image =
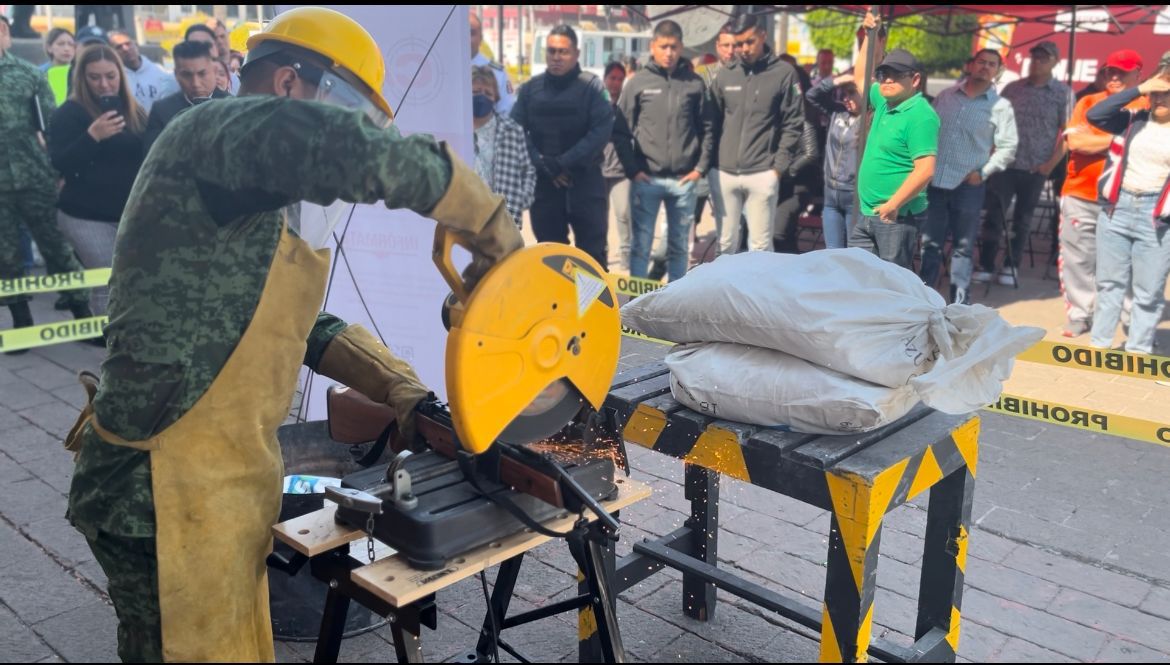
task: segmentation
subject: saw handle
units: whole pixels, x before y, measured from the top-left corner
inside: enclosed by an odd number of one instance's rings
[[[475,250],[469,241],[452,230],[442,225],[436,225],[432,259],[444,279],[451,288],[458,302],[466,305],[470,295],[460,274],[453,264],[452,250],[455,245],[460,245],[474,254]]]

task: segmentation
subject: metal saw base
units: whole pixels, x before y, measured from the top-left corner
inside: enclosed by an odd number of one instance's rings
[[[473,487],[453,461],[433,451],[411,455],[405,462],[405,468],[412,478],[412,491],[417,500],[417,506],[405,509],[396,504],[385,482],[388,465],[380,465],[343,477],[342,486],[368,492],[383,500],[382,514],[374,516],[374,537],[398,551],[413,567],[425,570],[441,569],[452,559],[466,552],[521,531],[526,527],[503,508]],[[612,458],[601,457],[578,460],[563,467],[595,499],[604,500],[616,495],[615,468]],[[481,477],[478,484],[487,493],[505,495],[537,522],[548,520],[565,510]],[[339,506],[336,515],[337,521],[362,530],[366,529],[367,513]]]

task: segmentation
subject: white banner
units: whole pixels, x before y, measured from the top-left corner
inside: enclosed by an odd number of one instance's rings
[[[430,258],[435,224],[411,211],[389,210],[379,204],[355,207],[351,220],[340,224],[336,235],[343,238],[342,253],[334,247],[335,265],[324,309],[351,323],[360,323],[381,336],[392,350],[415,367],[423,382],[445,400],[444,369],[445,332],[440,319],[440,305],[449,291]],[[383,93],[395,113],[395,126],[405,135],[423,132],[450,143],[467,162],[473,160],[470,96],[470,54],[468,9],[466,5],[333,6],[329,6],[357,20],[372,34],[381,49],[387,69]],[[331,379],[309,374],[306,368],[301,378],[308,410],[300,409],[303,419],[325,419],[324,396]]]

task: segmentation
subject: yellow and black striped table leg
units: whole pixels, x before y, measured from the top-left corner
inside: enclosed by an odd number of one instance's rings
[[[873,605],[882,520],[901,475],[901,468],[890,468],[871,480],[863,477],[827,473],[826,478],[833,504],[827,563],[825,598],[823,606],[821,651],[821,662],[865,662],[870,640],[873,616]]]
[[[938,631],[944,637],[944,641],[934,641],[938,646],[933,660],[937,662],[954,662],[957,655],[960,633],[961,610],[974,486],[974,470],[966,467],[954,472],[931,489],[926,540],[920,586],[918,616],[915,638],[919,642],[933,631]]]

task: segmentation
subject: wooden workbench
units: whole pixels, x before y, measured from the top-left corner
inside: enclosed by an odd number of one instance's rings
[[[421,662],[420,623],[426,626],[426,618],[436,592],[491,567],[508,562],[516,562],[512,576],[513,581],[523,554],[552,539],[528,529],[473,550],[451,561],[441,570],[427,571],[411,568],[404,558],[392,553],[367,565],[352,560],[348,552],[348,544],[367,538],[361,530],[335,523],[335,506],[328,507],[276,525],[272,529],[274,537],[314,564],[314,575],[329,583],[331,588],[316,659],[335,662],[348,599],[353,598],[389,619],[399,662]],[[652,489],[646,484],[626,478],[617,478],[617,496],[600,504],[612,514],[649,497]],[[542,525],[556,531],[566,531],[577,522],[579,516],[563,513]],[[582,617],[581,622],[592,622],[592,613]],[[583,641],[593,636],[583,631],[581,637]],[[586,512],[591,523],[597,518]]]

